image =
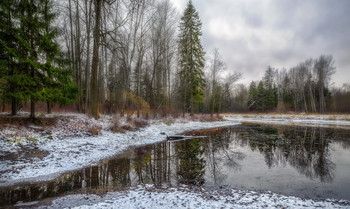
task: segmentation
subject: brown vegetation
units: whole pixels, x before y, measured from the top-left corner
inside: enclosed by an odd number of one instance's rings
[[[143,119],[138,118],[134,120],[133,119],[133,123],[136,128],[143,128],[149,125],[148,121]]]
[[[121,121],[121,118],[117,117],[113,120],[112,126],[110,128],[111,131],[117,133],[124,133],[127,131],[134,131],[139,128],[143,128],[149,125],[149,122],[146,120],[138,118],[127,117],[126,122],[126,124],[123,124],[119,121]]]
[[[189,131],[185,133],[184,134],[184,135],[195,136],[204,136],[213,135],[219,133],[221,133],[225,128],[226,127],[222,127],[218,128],[210,129],[205,129]]]
[[[94,127],[90,127],[88,130],[89,133],[95,136],[99,134],[101,132],[102,128],[103,127],[97,126],[92,126]]]

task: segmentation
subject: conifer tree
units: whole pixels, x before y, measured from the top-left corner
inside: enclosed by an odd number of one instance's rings
[[[11,0],[3,0],[0,4],[0,62],[0,99],[2,103],[11,103],[11,114],[16,116],[17,112],[17,107],[20,100],[24,98],[22,96],[20,93],[20,87],[17,83],[19,79],[18,77],[18,64],[15,60],[16,55],[15,50],[17,46],[15,36],[15,27],[14,23],[15,15],[15,8],[19,1]]]
[[[253,81],[252,81],[249,88],[248,99],[248,109],[251,110],[256,110],[257,106],[257,90],[256,83]]]
[[[73,103],[77,100],[78,96],[78,88],[71,78],[72,72],[69,68],[68,62],[63,58],[64,54],[61,52],[58,44],[55,40],[58,34],[57,32],[57,28],[53,27],[53,22],[56,17],[56,13],[52,12],[53,6],[53,0],[41,0],[42,21],[41,23],[43,27],[42,41],[41,42],[39,48],[42,52],[46,60],[46,62],[42,64],[42,68],[46,75],[44,86],[40,93],[40,100],[47,102],[47,109],[48,113],[51,113],[51,107],[52,103],[67,104]]]
[[[257,87],[257,107],[256,105],[257,110],[261,111],[265,111],[266,109],[266,91],[264,87],[264,83],[261,81],[260,81]]]
[[[45,101],[67,103],[75,99],[77,90],[70,81],[70,71],[64,69],[60,58],[61,54],[57,43],[55,40],[57,33],[56,29],[52,26],[55,15],[52,11],[52,0],[22,0],[18,1],[8,1],[9,5],[1,5],[7,13],[12,12],[11,18],[8,22],[8,33],[11,33],[13,39],[6,40],[6,34],[1,36],[0,42],[3,48],[3,56],[6,64],[1,65],[6,71],[4,79],[6,84],[0,87],[2,89],[10,89],[10,91],[5,91],[3,98],[12,98],[13,114],[16,110],[13,104],[30,99],[31,107],[30,118],[35,119],[35,103],[39,101]]]
[[[277,105],[276,99],[277,97],[276,92],[276,88],[274,82],[274,70],[273,68],[269,66],[265,73],[263,80],[264,84],[265,92],[263,100],[265,105],[264,105],[266,109],[270,110],[276,107]]]
[[[194,112],[194,106],[200,104],[203,98],[203,93],[205,84],[203,68],[204,68],[204,51],[202,46],[200,37],[202,36],[201,27],[202,25],[198,13],[190,0],[188,3],[180,22],[179,47],[180,82],[181,85],[180,92],[183,107],[183,114],[188,110],[190,110],[192,116]]]

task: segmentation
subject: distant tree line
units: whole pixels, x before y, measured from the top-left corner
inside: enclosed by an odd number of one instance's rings
[[[335,73],[334,61],[332,55],[322,55],[316,59],[309,59],[288,70],[279,70],[268,67],[262,80],[250,83],[247,104],[249,110],[256,111],[293,111],[311,113],[342,112],[348,112],[350,101],[348,84],[340,89],[330,87],[331,76]]]

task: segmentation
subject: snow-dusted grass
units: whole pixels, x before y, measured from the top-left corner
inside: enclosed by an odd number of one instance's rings
[[[28,141],[24,141],[20,143],[13,143],[8,132],[16,133],[16,128],[6,129],[2,129],[1,133],[3,140],[0,140],[0,155],[17,154],[16,159],[5,159],[0,161],[0,186],[6,186],[25,181],[39,181],[51,179],[67,171],[79,169],[120,153],[132,146],[137,146],[154,143],[166,140],[165,136],[159,133],[164,132],[170,135],[195,129],[210,128],[239,124],[237,122],[227,121],[209,122],[177,121],[171,125],[167,125],[160,120],[151,121],[151,125],[133,132],[119,133],[114,133],[108,130],[113,120],[113,116],[104,116],[99,120],[93,119],[81,114],[60,114],[58,115],[52,115],[47,117],[60,117],[65,119],[59,119],[53,127],[46,127],[45,131],[38,134],[37,130],[33,130],[29,127],[17,127],[18,135],[24,134],[35,136],[37,139],[35,143]],[[33,149],[40,150],[48,154],[41,159],[37,158],[29,159],[19,153],[24,149]],[[101,133],[97,136],[89,136],[88,129],[95,126],[102,127]]]
[[[347,114],[343,115],[323,115],[315,114],[311,115],[307,114],[225,114],[225,119],[228,120],[241,122],[260,123],[279,124],[292,125],[296,124],[297,125],[303,124],[301,125],[321,126],[342,127],[346,126],[350,126],[350,115]]]
[[[113,133],[110,129],[116,116],[101,115],[101,119],[96,120],[83,114],[69,113],[58,113],[43,116],[44,119],[55,119],[54,125],[46,126],[29,125],[25,126],[16,126],[12,124],[5,124],[0,130],[0,186],[12,185],[18,182],[38,180],[48,180],[53,178],[64,172],[79,169],[120,153],[132,146],[138,146],[163,141],[167,139],[161,133],[165,132],[170,135],[196,129],[209,128],[234,125],[243,122],[275,123],[280,124],[296,124],[315,125],[350,126],[349,115],[279,115],[275,114],[265,115],[225,115],[226,121],[205,122],[195,121],[190,121],[187,119],[180,119],[150,120],[150,125],[133,132],[129,131],[125,133]],[[33,149],[47,153],[40,158],[36,157],[30,158],[21,155],[22,149]],[[96,127],[100,131],[96,137],[90,130]],[[119,123],[124,124],[127,122],[125,118],[119,118]],[[17,157],[7,158],[11,154]],[[27,113],[22,113],[26,117]]]
[[[173,188],[157,189],[150,185],[145,185],[125,191],[117,192],[110,192],[103,196],[91,195],[73,195],[67,196],[54,200],[49,208],[64,208],[66,207],[79,209],[96,208],[150,208],[154,209],[167,208],[319,208],[350,208],[349,201],[325,200],[323,201],[309,200],[291,196],[286,196],[268,192],[264,193],[260,193],[252,191],[245,191],[226,188],[227,189],[209,188],[191,188],[184,186]]]
[[[193,121],[186,119],[176,119],[170,118],[163,120],[151,120],[149,126],[133,132],[119,133],[113,133],[110,128],[115,120],[115,116],[102,116],[100,120],[96,120],[85,115],[73,113],[53,114],[42,117],[56,119],[55,125],[43,127],[35,125],[17,126],[10,124],[5,124],[0,130],[0,187],[11,185],[20,182],[49,180],[67,171],[79,169],[120,153],[132,146],[138,146],[166,140],[165,136],[159,133],[164,132],[171,135],[191,130],[235,125],[244,122],[315,125],[320,126],[350,126],[350,115],[344,115],[231,115],[225,115],[226,121],[207,122]],[[177,188],[157,189],[147,186],[132,189],[128,191],[109,193],[102,197],[95,195],[73,195],[60,198],[54,201],[51,207],[56,208],[77,206],[79,208],[205,208],[274,208],[280,207],[301,208],[307,207],[336,208],[350,208],[349,202],[331,200],[317,201],[285,196],[272,193],[259,193],[251,191],[229,190],[222,192],[218,190],[200,191],[185,187]],[[35,156],[31,158],[21,155],[23,149],[30,149],[45,153],[40,157]],[[96,126],[102,130],[95,136],[88,131]],[[126,123],[126,118],[119,118],[121,125]],[[15,155],[15,158],[5,157]]]

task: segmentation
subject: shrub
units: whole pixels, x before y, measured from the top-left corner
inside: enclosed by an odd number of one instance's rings
[[[122,127],[120,128],[124,130],[124,132],[127,131],[133,131],[134,129],[132,126],[127,124],[127,125],[120,126]]]
[[[167,118],[164,122],[165,124],[170,125],[176,122],[175,121],[173,118]]]
[[[150,112],[150,105],[141,97],[134,94],[130,92],[123,92],[123,98],[127,99],[126,100],[126,109],[125,111],[129,117],[130,116],[132,115],[136,112],[139,111],[140,114],[144,115],[148,115]]]
[[[148,121],[145,121],[147,120],[136,118],[138,119],[133,120],[135,121],[133,122],[135,127],[139,128],[143,128],[149,125]]]
[[[102,128],[103,127],[97,126],[92,126],[94,127],[90,127],[88,130],[89,133],[93,135],[97,135],[101,132]]]
[[[119,118],[115,118],[111,127],[110,128],[111,131],[117,133],[125,133],[125,131],[121,126],[120,121],[119,123]]]

